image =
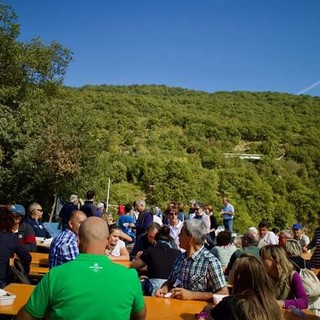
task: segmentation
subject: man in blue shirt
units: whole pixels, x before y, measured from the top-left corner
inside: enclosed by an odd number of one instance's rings
[[[232,234],[233,230],[233,225],[234,213],[234,209],[233,205],[230,204],[228,198],[224,198],[223,200],[223,204],[224,206],[221,213],[222,213],[223,219],[223,224],[226,230],[230,231]]]
[[[67,226],[67,228],[63,231],[55,238],[53,240],[50,247],[49,258],[49,269],[75,259],[78,256],[79,252],[77,241],[77,237],[80,226],[83,221],[87,218],[84,212],[78,210],[74,210],[71,214]]]

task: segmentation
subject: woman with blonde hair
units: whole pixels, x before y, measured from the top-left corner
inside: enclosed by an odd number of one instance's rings
[[[278,320],[282,319],[282,313],[275,296],[270,278],[265,271],[265,269],[261,261],[257,257],[246,255],[248,256],[242,256],[236,260],[234,267],[233,286],[233,291],[231,295],[224,298],[213,308],[203,311],[197,315],[197,319],[234,320]]]
[[[277,245],[268,245],[260,248],[260,255],[266,270],[273,282],[277,299],[279,304],[283,308],[288,309],[290,305],[300,309],[308,309],[308,299],[299,274],[293,270],[293,266],[289,260],[288,260],[286,252],[284,248]]]

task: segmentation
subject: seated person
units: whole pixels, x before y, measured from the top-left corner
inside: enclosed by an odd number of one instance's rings
[[[269,225],[268,221],[264,220],[262,220],[259,224],[258,226],[260,239],[259,242],[258,247],[260,248],[266,245],[277,245],[279,241],[277,236],[271,231],[269,231]]]
[[[260,253],[261,258],[266,270],[273,282],[273,286],[275,290],[277,299],[280,307],[287,309],[291,306],[293,306],[299,309],[308,309],[308,298],[301,279],[300,275],[294,271],[292,264],[288,259],[285,249],[283,247],[276,245],[268,245],[261,248]]]
[[[184,222],[184,224],[179,235],[179,239],[180,247],[187,250],[179,255],[167,280],[160,289],[156,291],[156,296],[162,297],[170,292],[172,298],[188,300],[212,300],[212,293],[223,294],[227,294],[228,292],[224,275],[222,269],[221,264],[217,258],[204,247],[204,243],[207,235],[207,227],[201,219],[192,219]]]
[[[108,240],[108,229],[106,224],[100,217],[89,217],[80,225],[78,241],[80,254],[72,261],[51,269],[42,279],[33,291],[27,303],[18,313],[16,320],[47,319],[58,319],[63,320],[78,319],[93,319],[97,320],[113,319],[130,320],[128,319],[146,320],[145,304],[141,290],[141,286],[135,270],[130,269],[112,262],[104,255]]]
[[[49,258],[49,267],[50,269],[54,267],[73,260],[77,257],[79,253],[78,246],[78,235],[79,229],[81,224],[87,217],[84,212],[79,210],[75,210],[71,212],[67,226],[58,236],[54,238],[50,245]]]
[[[37,250],[36,239],[34,231],[32,227],[24,221],[25,214],[25,210],[24,206],[17,204],[10,206],[10,210],[14,215],[15,224],[13,230],[14,234],[18,237],[19,243],[29,252],[36,252]]]
[[[127,249],[124,241],[120,240],[120,236],[121,232],[120,228],[116,225],[114,224],[109,227],[109,231],[108,244],[106,251],[106,255],[112,260],[129,260],[129,253]]]
[[[299,273],[301,268],[302,269],[307,268],[307,269],[311,269],[311,267],[310,262],[305,260],[301,255],[302,255],[302,249],[300,244],[297,240],[293,239],[288,239],[285,246],[288,258],[293,265],[295,271]]]
[[[40,204],[34,202],[29,205],[28,210],[29,215],[26,219],[25,222],[31,225],[35,233],[35,237],[51,238],[51,236],[43,224],[41,219],[43,214],[43,210]]]
[[[131,261],[140,257],[144,250],[154,246],[156,244],[155,240],[155,236],[160,228],[160,225],[157,223],[152,223],[152,224],[148,226],[146,233],[138,237],[130,254],[130,259]]]
[[[236,260],[243,255],[252,255],[260,259],[259,250],[260,250],[257,246],[259,241],[258,239],[258,235],[255,233],[249,231],[249,232],[245,233],[241,238],[242,249],[239,249],[234,252],[231,257],[225,270],[225,274],[228,276],[233,269],[233,266]]]
[[[269,278],[261,261],[253,256],[242,256],[235,262],[234,269],[234,278],[232,291],[232,295],[225,297],[214,307],[210,306],[206,307],[203,311],[196,315],[196,319],[200,320],[209,319],[222,320],[239,319],[243,320],[262,319],[270,319],[278,320],[282,319],[282,312],[277,302],[270,278]]]
[[[172,248],[171,241],[173,240],[170,235],[170,228],[167,226],[162,226],[159,230],[159,232],[155,235],[156,245],[144,251],[139,258],[135,260],[130,264],[132,268],[140,269],[147,265],[147,275],[150,281],[149,291],[144,290],[145,295],[154,295],[156,290],[160,289],[161,285],[166,281],[172,269],[174,263],[176,259],[181,252],[179,250]]]
[[[219,260],[220,261],[223,268],[225,268],[227,265],[230,259],[232,254],[237,250],[236,246],[233,244],[231,244],[231,236],[232,236],[230,231],[226,230],[227,231],[222,231],[217,235],[216,240],[216,246],[211,249],[210,252],[216,256]]]
[[[14,215],[7,206],[0,206],[0,270],[0,290],[7,285],[12,281],[11,277],[10,268],[10,260],[15,254],[20,260],[27,274],[28,273],[31,260],[31,256],[25,248],[20,244],[18,239],[14,233],[13,235],[13,229],[15,224],[15,220]]]

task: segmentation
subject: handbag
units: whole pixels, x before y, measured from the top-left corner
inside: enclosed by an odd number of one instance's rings
[[[320,295],[320,282],[318,278],[314,273],[314,272],[306,268],[306,264],[304,260],[304,268],[301,268],[299,274],[301,278],[303,285],[308,296],[308,298],[312,298],[319,297]],[[291,260],[291,261],[295,266],[299,268],[299,266]]]

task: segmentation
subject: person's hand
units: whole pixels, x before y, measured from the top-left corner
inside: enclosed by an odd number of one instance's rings
[[[143,251],[138,251],[136,255],[135,259],[137,259],[142,255]]]
[[[179,299],[184,300],[191,300],[193,296],[193,292],[186,289],[180,287],[176,287],[171,290],[172,295],[171,298]]]
[[[161,288],[157,290],[156,289],[155,296],[159,297],[163,297],[168,291],[168,288],[165,286]]]

